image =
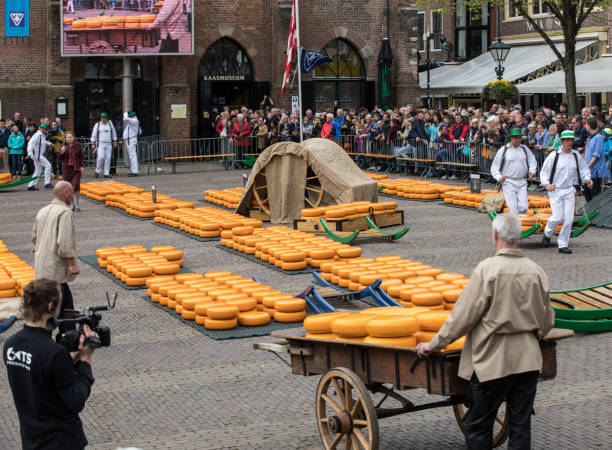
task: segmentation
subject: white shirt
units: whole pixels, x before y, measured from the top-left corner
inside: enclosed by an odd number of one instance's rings
[[[98,138],[100,143],[111,143],[117,140],[117,135],[114,127],[110,121],[105,124],[101,122],[96,123],[92,131],[91,141],[98,144]]]
[[[532,152],[526,147],[522,145],[514,148],[511,144],[507,144],[497,152],[491,167],[491,174],[498,181],[503,175],[510,179],[525,179],[529,172],[535,174],[537,169],[537,162]],[[500,171],[501,163],[505,152],[505,159],[503,171]],[[527,159],[524,157],[526,152]],[[521,149],[524,148],[525,152]]]
[[[552,152],[545,160],[541,171],[540,178],[542,185],[553,184],[558,189],[562,189],[572,187],[579,184],[578,175],[576,168],[576,160],[574,156],[575,154],[577,157],[581,180],[584,183],[591,178],[590,171],[585,161],[576,150],[572,150],[569,154],[564,153],[561,148],[555,152]],[[550,177],[555,157],[558,153],[559,156],[555,171],[554,180],[550,180]]]
[[[124,123],[123,130],[123,139],[126,140],[136,138],[138,137],[140,129],[138,120],[135,115],[134,117],[129,117],[127,112],[124,112],[123,119]]]
[[[53,144],[46,140],[46,137],[39,129],[31,138],[28,143],[27,150],[27,155],[36,160],[39,160],[41,156],[43,156],[48,146]]]

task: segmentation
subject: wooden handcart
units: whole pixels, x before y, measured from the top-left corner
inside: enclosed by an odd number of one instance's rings
[[[101,54],[124,53],[137,53],[139,47],[146,48],[153,48],[159,46],[160,36],[160,30],[155,28],[150,30],[141,27],[131,28],[113,28],[105,29],[103,28],[91,29],[84,28],[74,29],[70,27],[65,27],[65,45],[75,46],[79,46],[80,50],[80,54]]]
[[[272,343],[258,343],[254,345],[255,349],[290,355],[290,366],[293,374],[306,376],[321,375],[315,398],[315,410],[317,426],[325,449],[335,449],[342,444],[344,449],[358,449],[375,450],[379,448],[379,435],[378,420],[406,413],[447,406],[452,407],[460,429],[464,432],[468,409],[466,404],[468,383],[458,376],[460,350],[432,354],[426,358],[419,358],[414,348],[384,346],[364,343],[305,338],[303,332],[291,335],[285,333],[272,333],[277,340]],[[571,331],[554,329],[541,343],[543,366],[540,380],[550,380],[556,376],[556,340],[573,335]],[[492,443],[494,447],[501,445],[508,437],[509,421],[505,404],[501,405],[497,415]],[[443,400],[422,404],[415,404],[399,391],[424,388],[430,394],[447,397]],[[371,394],[382,394],[382,398],[375,404]],[[394,400],[396,405],[387,405]]]

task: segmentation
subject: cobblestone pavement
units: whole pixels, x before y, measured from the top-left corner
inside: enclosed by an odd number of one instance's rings
[[[321,449],[314,418],[314,395],[318,378],[295,376],[274,355],[253,351],[253,343],[270,338],[214,341],[142,300],[142,291],[125,291],[83,263],[80,276],[72,285],[76,305],[82,307],[103,302],[105,291],[120,291],[117,309],[106,314],[104,320],[113,329],[112,348],[97,351],[94,357],[95,386],[82,416],[91,449],[105,449],[132,446],[148,449],[218,449],[223,448],[256,449]],[[537,449],[583,449],[610,448],[612,385],[612,333],[575,337],[562,341],[558,348],[558,378],[539,385],[533,429],[533,447]],[[477,262],[492,253],[489,221],[484,214],[428,203],[399,201],[411,230],[400,242],[364,243],[364,255],[397,254],[468,275]],[[201,243],[141,221],[133,220],[82,198],[82,210],[77,216],[79,255],[93,254],[96,248],[108,245],[141,244],[147,246],[169,243],[185,251],[185,265],[196,272],[225,268],[246,276],[257,275],[266,283],[289,292],[301,291],[312,279],[307,275],[286,276],[213,247],[215,242]],[[609,280],[612,245],[609,231],[592,229],[571,243],[575,254],[561,257],[555,249],[538,249],[536,236],[520,244],[527,254],[546,269],[553,289],[582,287]],[[465,447],[451,409],[447,407],[381,420],[381,449],[453,449]],[[30,242],[32,222],[37,210],[51,200],[49,191],[30,192],[20,189],[10,192],[0,192],[0,238],[15,252],[32,264]],[[119,179],[148,188],[154,183],[161,192],[192,201],[202,198],[202,189],[241,186],[241,172],[216,170],[206,172]],[[19,448],[19,428],[3,364],[0,369],[0,449]],[[438,400],[419,391],[409,394],[418,402]],[[0,337],[0,346],[9,334],[20,328],[20,323]]]

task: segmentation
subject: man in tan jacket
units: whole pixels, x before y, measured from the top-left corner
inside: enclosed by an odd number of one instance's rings
[[[64,181],[60,181],[54,187],[54,199],[50,204],[42,208],[37,214],[33,228],[32,241],[35,254],[35,279],[44,278],[54,280],[60,284],[62,293],[62,303],[60,317],[64,317],[64,310],[74,308],[72,295],[68,285],[68,281],[73,281],[79,273],[76,251],[76,233],[73,214],[70,208],[73,196],[73,189],[71,183]]]
[[[501,214],[493,222],[493,239],[497,253],[478,264],[449,317],[431,342],[418,344],[417,351],[421,356],[433,351],[439,351],[462,336],[466,336],[459,367],[459,376],[470,381],[468,399],[470,409],[466,424],[466,441],[468,449],[491,449],[492,432],[497,410],[505,398],[510,425],[510,437],[509,448],[529,450],[531,435],[531,415],[536,392],[537,379],[542,366],[542,358],[539,342],[554,325],[554,313],[549,301],[549,288],[547,276],[542,268],[524,256],[517,246],[521,231],[521,222],[515,215]]]

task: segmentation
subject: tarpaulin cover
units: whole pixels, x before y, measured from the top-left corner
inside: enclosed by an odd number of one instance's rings
[[[301,216],[301,210],[306,207],[305,200],[305,192],[310,192],[311,201],[317,193],[306,190],[308,167],[312,169],[324,190],[321,206],[358,201],[377,202],[377,182],[366,175],[340,146],[328,139],[312,138],[300,144],[292,142],[281,142],[268,147],[256,160],[246,184],[244,194],[236,212],[247,216],[253,200],[253,188],[256,177],[261,173],[265,173],[266,182],[259,182],[258,186],[267,185],[267,196],[270,207],[270,219],[272,223],[289,223]]]

